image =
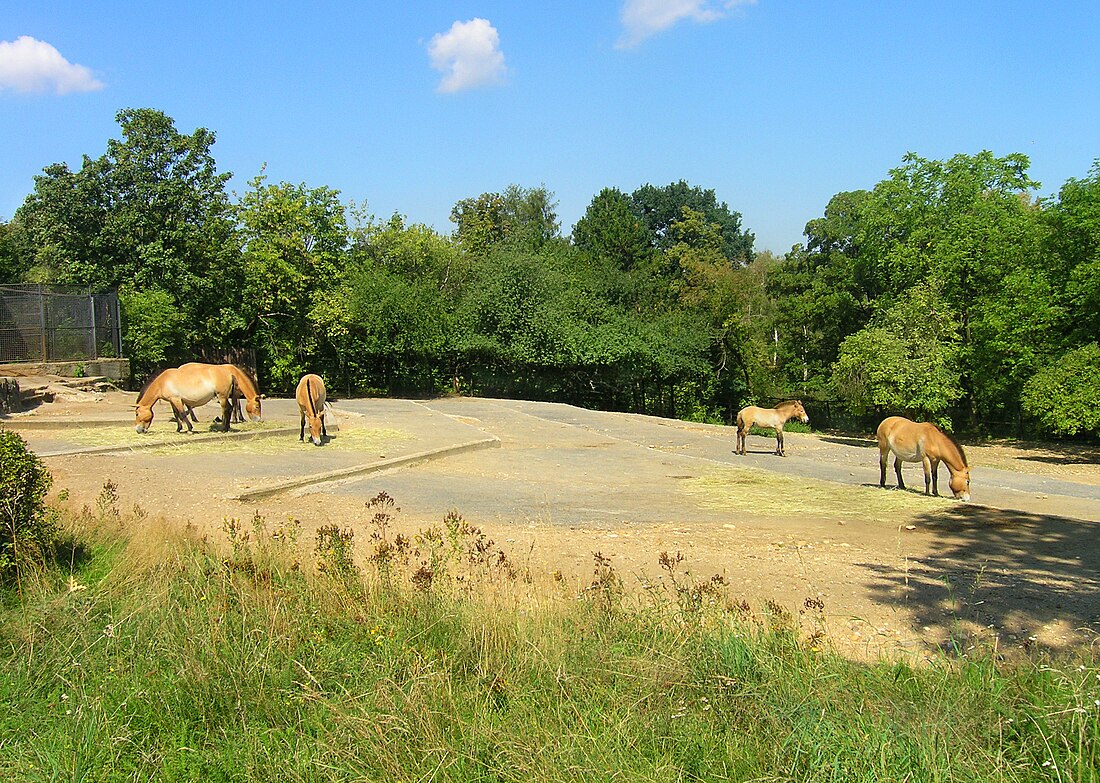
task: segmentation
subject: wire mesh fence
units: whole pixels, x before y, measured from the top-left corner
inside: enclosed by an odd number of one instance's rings
[[[121,357],[121,334],[120,313],[117,292],[93,293],[90,289],[76,286],[32,285],[0,285],[0,362],[76,360]]]

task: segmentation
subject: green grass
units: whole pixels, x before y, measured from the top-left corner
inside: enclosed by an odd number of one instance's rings
[[[609,564],[597,564],[592,586],[583,590],[518,568],[480,533],[455,518],[408,541],[389,533],[386,500],[375,504],[369,556],[354,562],[347,538],[332,529],[318,543],[298,541],[294,525],[272,530],[262,519],[228,525],[225,542],[208,542],[143,519],[120,521],[107,496],[96,515],[69,522],[82,553],[9,599],[0,612],[0,780],[327,781],[706,781],[745,780],[854,781],[1095,781],[1100,763],[1100,674],[1095,657],[1005,665],[986,655],[914,668],[898,662],[856,663],[829,652],[826,639],[800,634],[792,617],[777,606],[755,615],[716,582],[694,584],[675,573],[669,586],[632,599]]]

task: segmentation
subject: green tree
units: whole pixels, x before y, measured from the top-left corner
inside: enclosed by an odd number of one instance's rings
[[[858,239],[862,214],[871,195],[867,190],[838,193],[829,201],[823,217],[810,221],[805,228],[806,243],[792,249],[767,277],[767,290],[774,303],[774,320],[770,325],[772,363],[788,394],[796,388],[803,395],[826,395],[831,368],[838,355],[841,341],[865,326],[873,311],[873,286],[861,270]]]
[[[826,377],[828,366],[841,355],[841,342],[863,330],[873,309],[886,313],[922,286],[932,286],[957,323],[959,382],[972,422],[1016,418],[1020,388],[1030,372],[1059,348],[1058,323],[1062,317],[1051,265],[1042,248],[1047,232],[1040,207],[1030,196],[1038,186],[1028,175],[1029,159],[1017,154],[1000,158],[984,151],[976,155],[958,155],[941,162],[910,155],[872,190],[839,194],[830,201],[824,217],[807,224],[805,245],[794,248],[769,283],[777,302],[776,335],[783,335],[807,357],[801,367],[811,382]],[[793,351],[785,353],[781,342],[776,354],[789,370],[800,366]],[[868,334],[849,345],[848,354],[875,335]],[[849,383],[834,386],[855,392],[860,386]],[[1033,297],[1024,308],[1019,297]],[[878,334],[882,348],[888,337]]]
[[[721,253],[732,264],[741,265],[751,262],[754,238],[752,234],[741,229],[741,214],[730,210],[726,202],[718,202],[715,191],[689,185],[684,179],[659,188],[649,184],[636,189],[631,196],[632,211],[648,228],[652,245],[663,252],[678,240],[669,232],[672,224],[680,220],[685,206],[701,214],[707,224],[718,224],[721,237]]]
[[[877,313],[868,326],[843,340],[834,369],[834,382],[851,409],[857,411],[873,408],[886,412],[907,412],[924,418],[940,415],[963,394],[960,383],[958,326],[954,314],[944,303],[942,293],[936,285],[917,285],[894,305]]]
[[[441,294],[454,295],[464,284],[469,273],[469,260],[463,257],[459,247],[451,238],[440,235],[428,226],[421,224],[407,225],[404,216],[396,214],[384,223],[371,221],[353,232],[352,256],[357,263],[378,267],[397,275],[414,280],[431,281]]]
[[[652,254],[651,237],[647,227],[633,211],[631,199],[616,188],[604,188],[590,203],[585,213],[573,228],[572,237],[575,246],[583,252],[609,261],[619,269],[630,270],[643,265]]]
[[[126,109],[116,115],[124,138],[108,140],[106,154],[96,159],[85,156],[80,171],[73,172],[64,164],[50,165],[35,180],[35,189],[15,215],[35,256],[30,277],[39,281],[88,285],[97,290],[117,286],[138,296],[148,291],[160,291],[171,297],[174,308],[184,314],[180,323],[184,331],[174,345],[185,347],[220,342],[216,315],[226,307],[225,299],[234,289],[225,279],[239,251],[231,206],[224,187],[231,174],[218,174],[211,150],[216,136],[202,127],[187,135],[178,133],[171,118],[154,109]],[[139,373],[156,362],[143,348],[150,342],[132,326],[127,332],[125,349]],[[166,358],[177,361],[188,354],[169,352]]]
[[[469,260],[452,240],[421,224],[406,225],[404,217],[395,214],[387,222],[370,221],[354,230],[349,264],[340,287],[316,303],[309,317],[315,332],[321,336],[322,353],[330,353],[335,362],[326,360],[326,367],[336,365],[330,375],[353,388],[381,390],[387,393],[433,393],[450,387],[453,366],[451,321],[457,294],[462,291],[467,277]]]
[[[1100,434],[1100,345],[1093,342],[1067,352],[1052,363],[1040,369],[1024,386],[1022,399],[1023,409],[1057,434],[1074,435],[1080,433]]]
[[[535,252],[548,242],[560,236],[560,225],[555,211],[556,207],[552,194],[543,186],[536,188],[525,188],[511,184],[503,193],[484,193],[477,197],[462,199],[452,208],[451,219],[456,225],[456,238],[465,252],[482,258],[495,246],[506,244]]]
[[[25,234],[21,229],[19,225],[13,222],[0,222],[0,284],[23,282],[30,269],[33,252],[28,245]]]
[[[1056,199],[1046,205],[1044,216],[1050,228],[1048,251],[1056,262],[1055,281],[1063,288],[1067,336],[1073,343],[1090,342],[1100,331],[1100,160],[1094,162],[1088,177],[1081,179],[1070,178],[1062,187]]]
[[[259,351],[271,387],[289,392],[306,370],[316,371],[309,362],[319,349],[318,333],[310,327],[310,313],[318,302],[340,286],[343,259],[350,238],[338,192],[325,187],[309,188],[304,185],[266,184],[262,174],[252,180],[239,209],[244,246],[240,305],[232,319],[233,332],[243,341],[253,343]]]

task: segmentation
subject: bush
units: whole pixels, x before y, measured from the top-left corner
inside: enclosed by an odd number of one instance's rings
[[[1042,368],[1023,386],[1022,409],[1058,434],[1073,435],[1080,433],[1100,434],[1100,400],[1096,394],[1100,384],[1100,344],[1090,343],[1068,352],[1054,362]]]
[[[28,449],[25,441],[16,433],[0,429],[0,580],[7,580],[20,562],[29,557],[38,558],[54,540],[54,523],[46,512],[43,500],[52,483],[52,477],[38,458]]]

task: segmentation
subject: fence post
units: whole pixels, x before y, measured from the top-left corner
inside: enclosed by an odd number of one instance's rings
[[[88,297],[90,309],[90,330],[91,344],[89,352],[90,358],[94,359],[98,359],[98,347],[96,327],[96,314],[95,297],[89,285]]]
[[[47,330],[46,307],[46,297],[40,284],[37,289],[39,300],[39,309],[41,336],[41,353],[43,362],[48,361],[48,341]]]
[[[122,339],[121,310],[117,290],[115,288],[112,298],[114,306],[114,312],[115,316],[114,323],[114,333],[113,337],[116,356],[121,358],[123,356],[122,351]]]

